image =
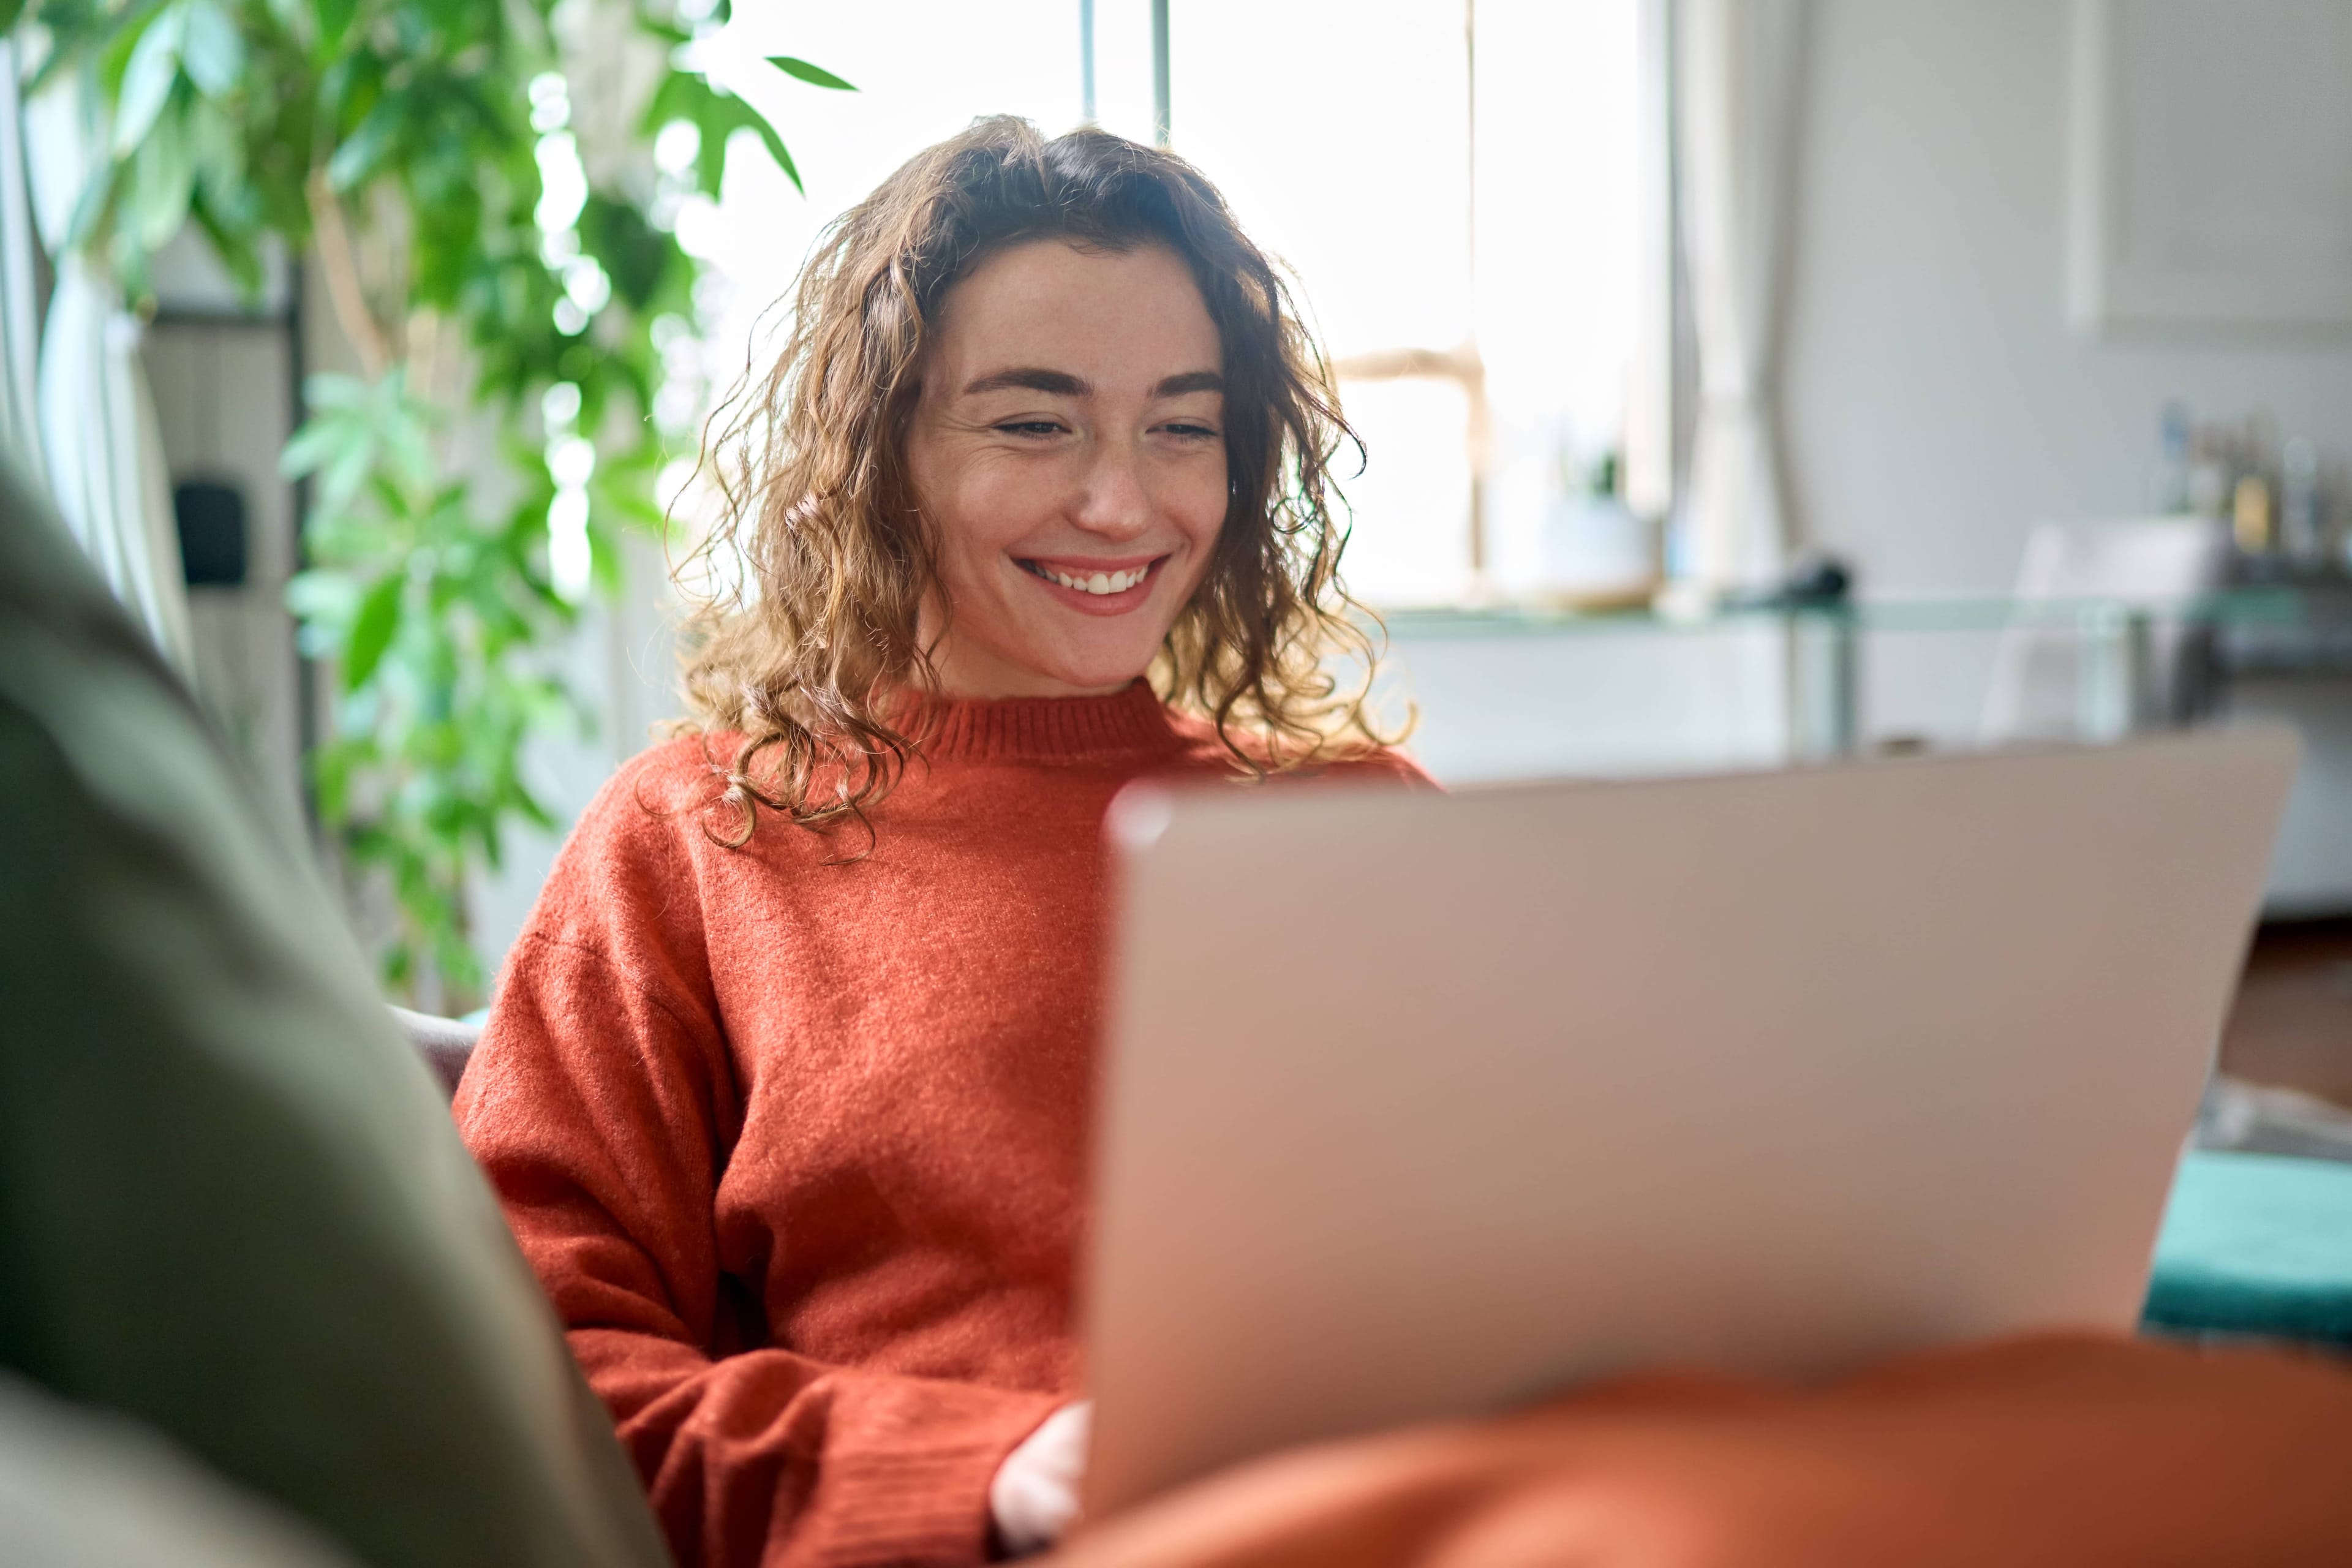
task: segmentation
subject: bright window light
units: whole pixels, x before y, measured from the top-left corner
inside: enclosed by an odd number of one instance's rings
[[[656,165],[662,173],[674,176],[683,176],[691,169],[699,153],[700,132],[698,126],[688,121],[674,120],[665,123],[656,136],[653,152]]]
[[[551,476],[559,489],[577,489],[585,486],[593,476],[596,460],[595,446],[586,438],[576,435],[562,437],[550,442],[546,451],[547,464]]]
[[[533,149],[541,179],[541,196],[534,211],[535,225],[543,231],[566,230],[575,223],[584,206],[589,191],[587,179],[574,136],[570,132],[556,132],[541,137]]]
[[[586,314],[593,316],[609,302],[612,291],[610,278],[594,258],[583,255],[572,259],[563,267],[562,282],[567,295]]]
[[[568,428],[577,417],[582,408],[583,398],[580,387],[575,383],[561,382],[551,384],[541,397],[541,411],[543,423],[551,433]]]
[[[1369,450],[1365,475],[1346,488],[1357,518],[1346,563],[1351,589],[1377,604],[1446,603],[1468,594],[1473,475],[1479,476],[1487,587],[1507,593],[1533,586],[1544,571],[1543,524],[1565,489],[1622,441],[1634,314],[1637,0],[1475,0],[1475,183],[1469,13],[1461,3],[1386,8],[1377,27],[1349,0],[1187,0],[1171,26],[1171,140],[1223,188],[1257,239],[1292,264],[1342,374],[1344,402]],[[1449,374],[1393,379],[1409,350],[1445,358]],[[1471,364],[1484,370],[1484,436],[1469,410]]]
[[[587,496],[579,489],[561,490],[551,503],[548,518],[548,552],[551,584],[560,597],[576,605],[587,599],[593,575],[593,549],[587,529],[590,507]]]

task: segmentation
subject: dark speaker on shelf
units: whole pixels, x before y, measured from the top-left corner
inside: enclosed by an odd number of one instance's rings
[[[235,486],[215,480],[189,480],[179,483],[174,489],[174,509],[185,581],[189,586],[236,587],[245,584],[247,576],[247,511],[244,496]]]

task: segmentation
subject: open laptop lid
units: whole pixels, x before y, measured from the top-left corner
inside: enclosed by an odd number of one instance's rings
[[[1927,758],[1655,783],[1528,785],[1442,797],[1379,789],[1125,795],[1113,814],[1123,905],[1102,1110],[1088,1331],[1097,1413],[1087,1506],[1097,1517],[1226,1463],[1303,1440],[1492,1407],[1614,1371],[1675,1361],[1802,1375],[1937,1342],[2045,1325],[2134,1322],[2173,1163],[2194,1113],[2251,930],[2297,747],[2284,729],[2170,735],[2107,749]]]

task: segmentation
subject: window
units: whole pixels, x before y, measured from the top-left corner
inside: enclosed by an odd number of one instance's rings
[[[1171,143],[1216,181],[1259,242],[1288,263],[1340,374],[1345,405],[1369,452],[1362,476],[1342,480],[1354,519],[1348,577],[1358,595],[1379,604],[1441,603],[1538,587],[1561,565],[1545,523],[1623,441],[1639,296],[1637,0],[1466,0],[1381,9],[1376,24],[1352,0],[1184,0],[1171,6],[1167,66]],[[1071,0],[1061,18],[1017,24],[959,0],[896,0],[885,26],[872,7],[742,13],[713,40],[714,73],[776,118],[809,181],[803,202],[763,158],[734,159],[719,205],[681,214],[680,237],[714,262],[720,280],[703,313],[718,376],[740,374],[755,316],[782,292],[824,223],[861,196],[908,155],[986,112],[1021,113],[1051,133],[1077,122],[1087,105],[1082,37],[1092,23],[1094,112],[1107,128],[1144,140],[1153,135],[1156,99],[1150,0]],[[855,97],[793,90],[757,62],[775,52],[806,56],[859,85]]]

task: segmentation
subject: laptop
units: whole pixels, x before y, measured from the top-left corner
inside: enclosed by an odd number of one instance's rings
[[[2174,1165],[2195,1114],[2252,929],[2298,748],[2290,731],[2267,727],[2172,734],[2105,748],[1915,758],[1664,782],[1527,784],[1438,795],[1378,788],[1126,793],[1110,818],[1120,901],[1086,1314],[1096,1414],[1087,1504],[1097,1519],[1224,1465],[1298,1442],[1504,1407],[1617,1372],[1669,1363],[1805,1377],[1934,1343],[2049,1326],[2132,1327]]]

